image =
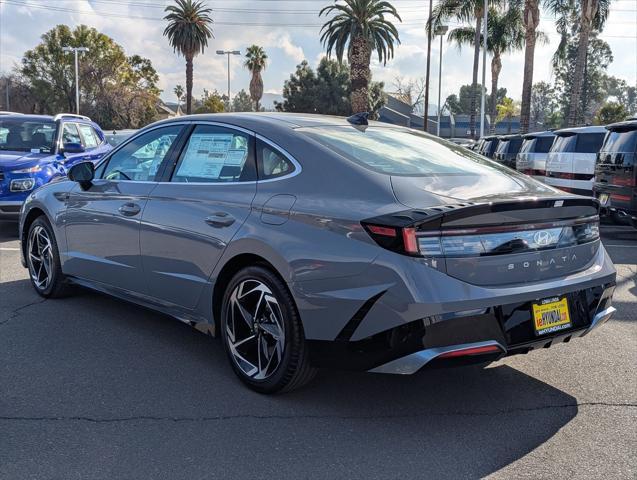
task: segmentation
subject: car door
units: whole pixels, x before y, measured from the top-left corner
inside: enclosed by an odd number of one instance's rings
[[[254,155],[254,138],[251,133],[242,129],[216,124],[199,124],[194,127],[175,165],[167,170],[164,178],[151,193],[143,215],[140,240],[142,260],[150,295],[163,302],[187,308],[194,308],[213,270],[226,246],[230,242],[250,213],[252,202],[256,192],[256,171]]]
[[[141,266],[139,242],[139,232],[140,220],[149,194],[157,184],[156,179],[162,163],[172,153],[176,140],[184,128],[183,124],[172,124],[150,130],[136,137],[109,155],[96,171],[96,178],[90,187],[85,189],[79,184],[74,187],[66,200],[65,226],[67,241],[67,248],[63,269],[67,274],[134,292],[144,293],[146,289]]]

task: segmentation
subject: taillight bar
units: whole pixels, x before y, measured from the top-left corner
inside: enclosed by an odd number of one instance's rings
[[[564,220],[552,222],[528,224],[514,225],[503,225],[479,227],[467,229],[448,229],[433,231],[418,232],[418,236],[450,236],[509,232],[535,230],[554,228],[584,224],[594,222],[599,222],[599,216],[596,215],[579,219]]]
[[[458,350],[454,350],[450,351],[440,354],[437,358],[443,359],[446,358],[454,358],[458,357],[469,356],[503,352],[498,346],[494,345],[488,345],[486,346],[463,348]]]

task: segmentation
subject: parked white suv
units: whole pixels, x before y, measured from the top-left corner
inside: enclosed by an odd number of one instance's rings
[[[603,142],[607,130],[602,126],[593,126],[589,127],[569,128],[553,132],[556,136],[546,160],[546,172],[545,183],[571,193],[589,196],[593,196],[593,185],[595,170],[595,160]]]
[[[516,159],[516,169],[522,173],[531,176],[537,180],[544,182],[546,170],[546,160],[556,135],[551,131],[544,131],[542,132],[535,132],[524,135],[522,145]]]

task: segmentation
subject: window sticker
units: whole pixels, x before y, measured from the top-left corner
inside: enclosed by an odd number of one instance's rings
[[[232,149],[234,134],[209,134],[205,133],[199,134],[194,133],[190,138],[186,152],[179,168],[176,174],[179,177],[193,177],[214,179],[218,179],[224,165],[241,166],[247,156],[247,150],[237,149]]]

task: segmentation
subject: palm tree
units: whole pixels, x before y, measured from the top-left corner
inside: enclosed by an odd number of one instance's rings
[[[568,5],[572,4],[573,0],[530,0],[524,0],[524,8],[523,19],[525,30],[525,57],[522,94],[520,128],[522,133],[528,132],[530,123],[531,95],[533,83],[534,54],[537,37],[536,32],[540,19],[540,12],[539,7],[541,2],[544,9],[556,17],[556,24],[558,31],[564,30],[568,22],[566,15]]]
[[[578,44],[576,60],[573,76],[573,84],[570,96],[567,126],[575,126],[579,124],[582,118],[581,105],[581,96],[587,58],[587,54],[591,32],[594,29],[598,31],[602,30],[609,12],[611,0],[581,0],[579,5],[580,11],[580,23]]]
[[[167,6],[164,11],[168,14],[163,18],[169,22],[163,33],[168,39],[175,52],[184,56],[186,60],[186,113],[191,114],[193,78],[193,59],[198,53],[203,53],[209,38],[214,37],[210,26],[213,22],[209,15],[212,10],[199,1],[189,0],[175,0],[176,5]]]
[[[499,76],[502,68],[501,54],[523,49],[525,39],[524,30],[520,9],[511,6],[507,11],[503,12],[493,7],[489,9],[487,32],[487,52],[493,55],[491,62],[491,92],[490,103],[488,111],[492,119],[496,118],[496,107]],[[460,48],[465,44],[473,46],[476,36],[475,27],[457,27],[449,33],[448,40],[451,42],[455,41]],[[477,36],[480,40],[480,45],[484,44],[481,32]],[[493,122],[492,129],[496,128]]]
[[[257,45],[253,45],[248,47],[246,53],[246,59],[244,66],[250,71],[252,76],[249,87],[250,95],[255,104],[257,113],[260,109],[259,103],[263,93],[263,80],[260,72],[265,69],[268,57],[263,48]]]
[[[180,108],[180,103],[184,93],[183,86],[179,85],[176,85],[173,91],[177,98],[178,102],[177,110],[177,114],[179,114]]]
[[[321,28],[321,41],[326,48],[328,57],[335,51],[338,61],[342,63],[344,54],[347,47],[347,56],[350,66],[351,90],[350,98],[353,113],[369,111],[369,85],[371,74],[370,70],[371,54],[375,51],[378,55],[378,60],[384,64],[393,57],[395,44],[400,44],[399,35],[395,25],[386,18],[390,16],[402,21],[394,6],[386,0],[341,0],[344,2],[325,7],[320,11],[319,16],[335,13]]]
[[[476,113],[477,97],[480,92],[477,85],[478,81],[479,54],[480,52],[480,35],[484,10],[485,0],[441,0],[433,10],[432,15],[427,24],[427,28],[433,31],[439,26],[443,24],[445,20],[453,18],[461,22],[468,23],[475,21],[475,27],[473,44],[474,48],[473,68],[472,77],[472,89],[473,93],[470,106],[470,133],[472,138],[475,138],[476,124]],[[493,0],[491,3],[500,3]]]

